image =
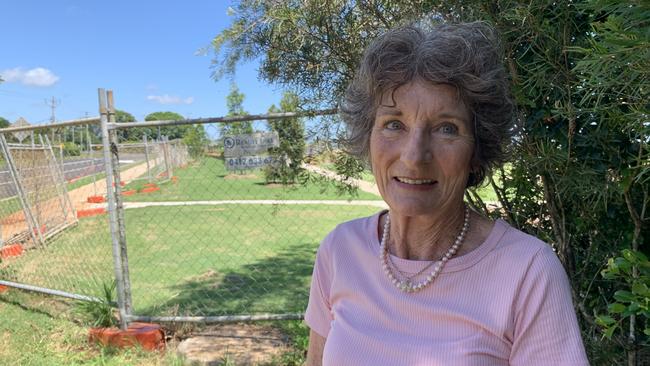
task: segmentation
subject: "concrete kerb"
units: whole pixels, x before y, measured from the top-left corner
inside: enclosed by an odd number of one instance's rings
[[[143,208],[150,207],[181,206],[197,206],[202,205],[206,206],[231,205],[320,205],[362,206],[377,207],[383,209],[389,208],[384,201],[376,200],[360,200],[356,201],[336,200],[215,200],[213,201],[174,201],[152,202],[124,202],[123,205],[125,209]],[[90,206],[96,209],[107,208],[106,204],[94,204]]]

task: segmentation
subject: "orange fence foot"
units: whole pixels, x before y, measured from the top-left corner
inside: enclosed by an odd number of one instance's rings
[[[128,191],[123,191],[122,194],[124,196],[130,196],[138,192],[136,191],[138,190],[126,190]]]
[[[87,198],[87,202],[90,203],[101,203],[105,202],[105,198],[102,196],[90,196]]]
[[[140,190],[141,193],[148,193],[158,191],[161,189],[158,187],[147,187]]]
[[[43,234],[46,232],[46,225],[42,224],[44,225],[41,225],[40,229],[40,233]],[[33,231],[35,235],[37,235],[39,230],[35,228],[34,227]]]
[[[89,331],[89,342],[101,344],[105,346],[110,346],[122,348],[138,345],[143,348],[150,351],[164,349],[165,345],[165,335],[163,330],[160,325],[147,323],[132,323],[125,331],[115,328],[91,328]]]
[[[79,210],[77,212],[77,218],[89,217],[106,213],[106,209],[104,208],[93,208],[95,209],[91,209]]]
[[[0,258],[7,258],[12,257],[19,256],[23,253],[23,249],[22,245],[18,244],[12,244],[14,245],[10,245],[0,248]]]

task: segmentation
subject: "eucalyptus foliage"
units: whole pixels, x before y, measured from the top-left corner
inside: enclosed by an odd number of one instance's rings
[[[264,171],[266,183],[295,183],[303,172],[302,166],[305,150],[305,144],[304,123],[301,118],[294,117],[268,121],[269,127],[279,135],[280,146],[269,149],[269,153],[276,158],[276,164],[266,167]],[[300,101],[298,97],[295,93],[285,92],[281,100],[279,109],[273,105],[269,108],[269,113],[286,112],[297,112],[300,106]]]
[[[243,107],[243,102],[245,98],[244,94],[240,92],[236,84],[232,83],[230,89],[230,93],[226,96],[227,108],[227,116],[244,116],[248,114]],[[220,131],[221,137],[230,135],[249,134],[253,132],[252,122],[248,121],[244,121],[240,122],[237,122],[220,125]]]
[[[539,237],[553,245],[569,276],[577,311],[592,365],[640,364],[650,337],[646,334],[649,313],[642,306],[649,298],[639,284],[647,283],[647,273],[640,269],[647,261],[630,261],[630,270],[611,275],[618,258],[643,258],[640,252],[648,252],[650,197],[650,120],[648,90],[650,86],[650,5],[647,1],[581,0],[486,1],[472,0],[443,1],[316,1],[241,0],[232,10],[232,25],[214,38],[215,77],[234,72],[240,62],[261,58],[260,76],[269,82],[291,86],[307,104],[315,107],[335,105],[353,76],[362,52],[375,36],[394,26],[415,22],[425,26],[434,22],[483,20],[493,24],[502,35],[504,62],[512,78],[513,93],[520,111],[511,152],[511,167],[494,172],[490,182],[499,197],[501,210],[489,211],[477,195],[469,193],[467,197],[471,204],[494,217],[502,217],[517,227]],[[346,163],[339,166],[353,176],[360,165]],[[639,296],[634,302],[619,295],[624,290]]]

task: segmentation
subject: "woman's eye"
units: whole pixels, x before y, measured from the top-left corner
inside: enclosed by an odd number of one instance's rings
[[[389,121],[389,122],[385,124],[385,128],[389,130],[398,130],[402,128],[402,126],[401,122],[397,121]]]
[[[439,131],[444,134],[448,134],[455,135],[458,133],[458,129],[455,125],[451,124],[443,124],[443,125],[439,127]]]

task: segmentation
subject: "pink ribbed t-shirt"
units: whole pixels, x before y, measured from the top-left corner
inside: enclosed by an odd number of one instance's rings
[[[459,365],[588,365],[571,299],[569,284],[564,270],[552,249],[541,241],[511,227],[503,221],[497,221],[487,239],[476,249],[462,256],[450,259],[433,284],[418,293],[403,293],[388,281],[379,260],[378,215],[351,221],[340,225],[325,238],[318,250],[305,320],[311,329],[327,339],[324,350],[323,365],[342,366],[385,365],[444,366]],[[399,269],[414,274],[430,262],[391,258]]]

